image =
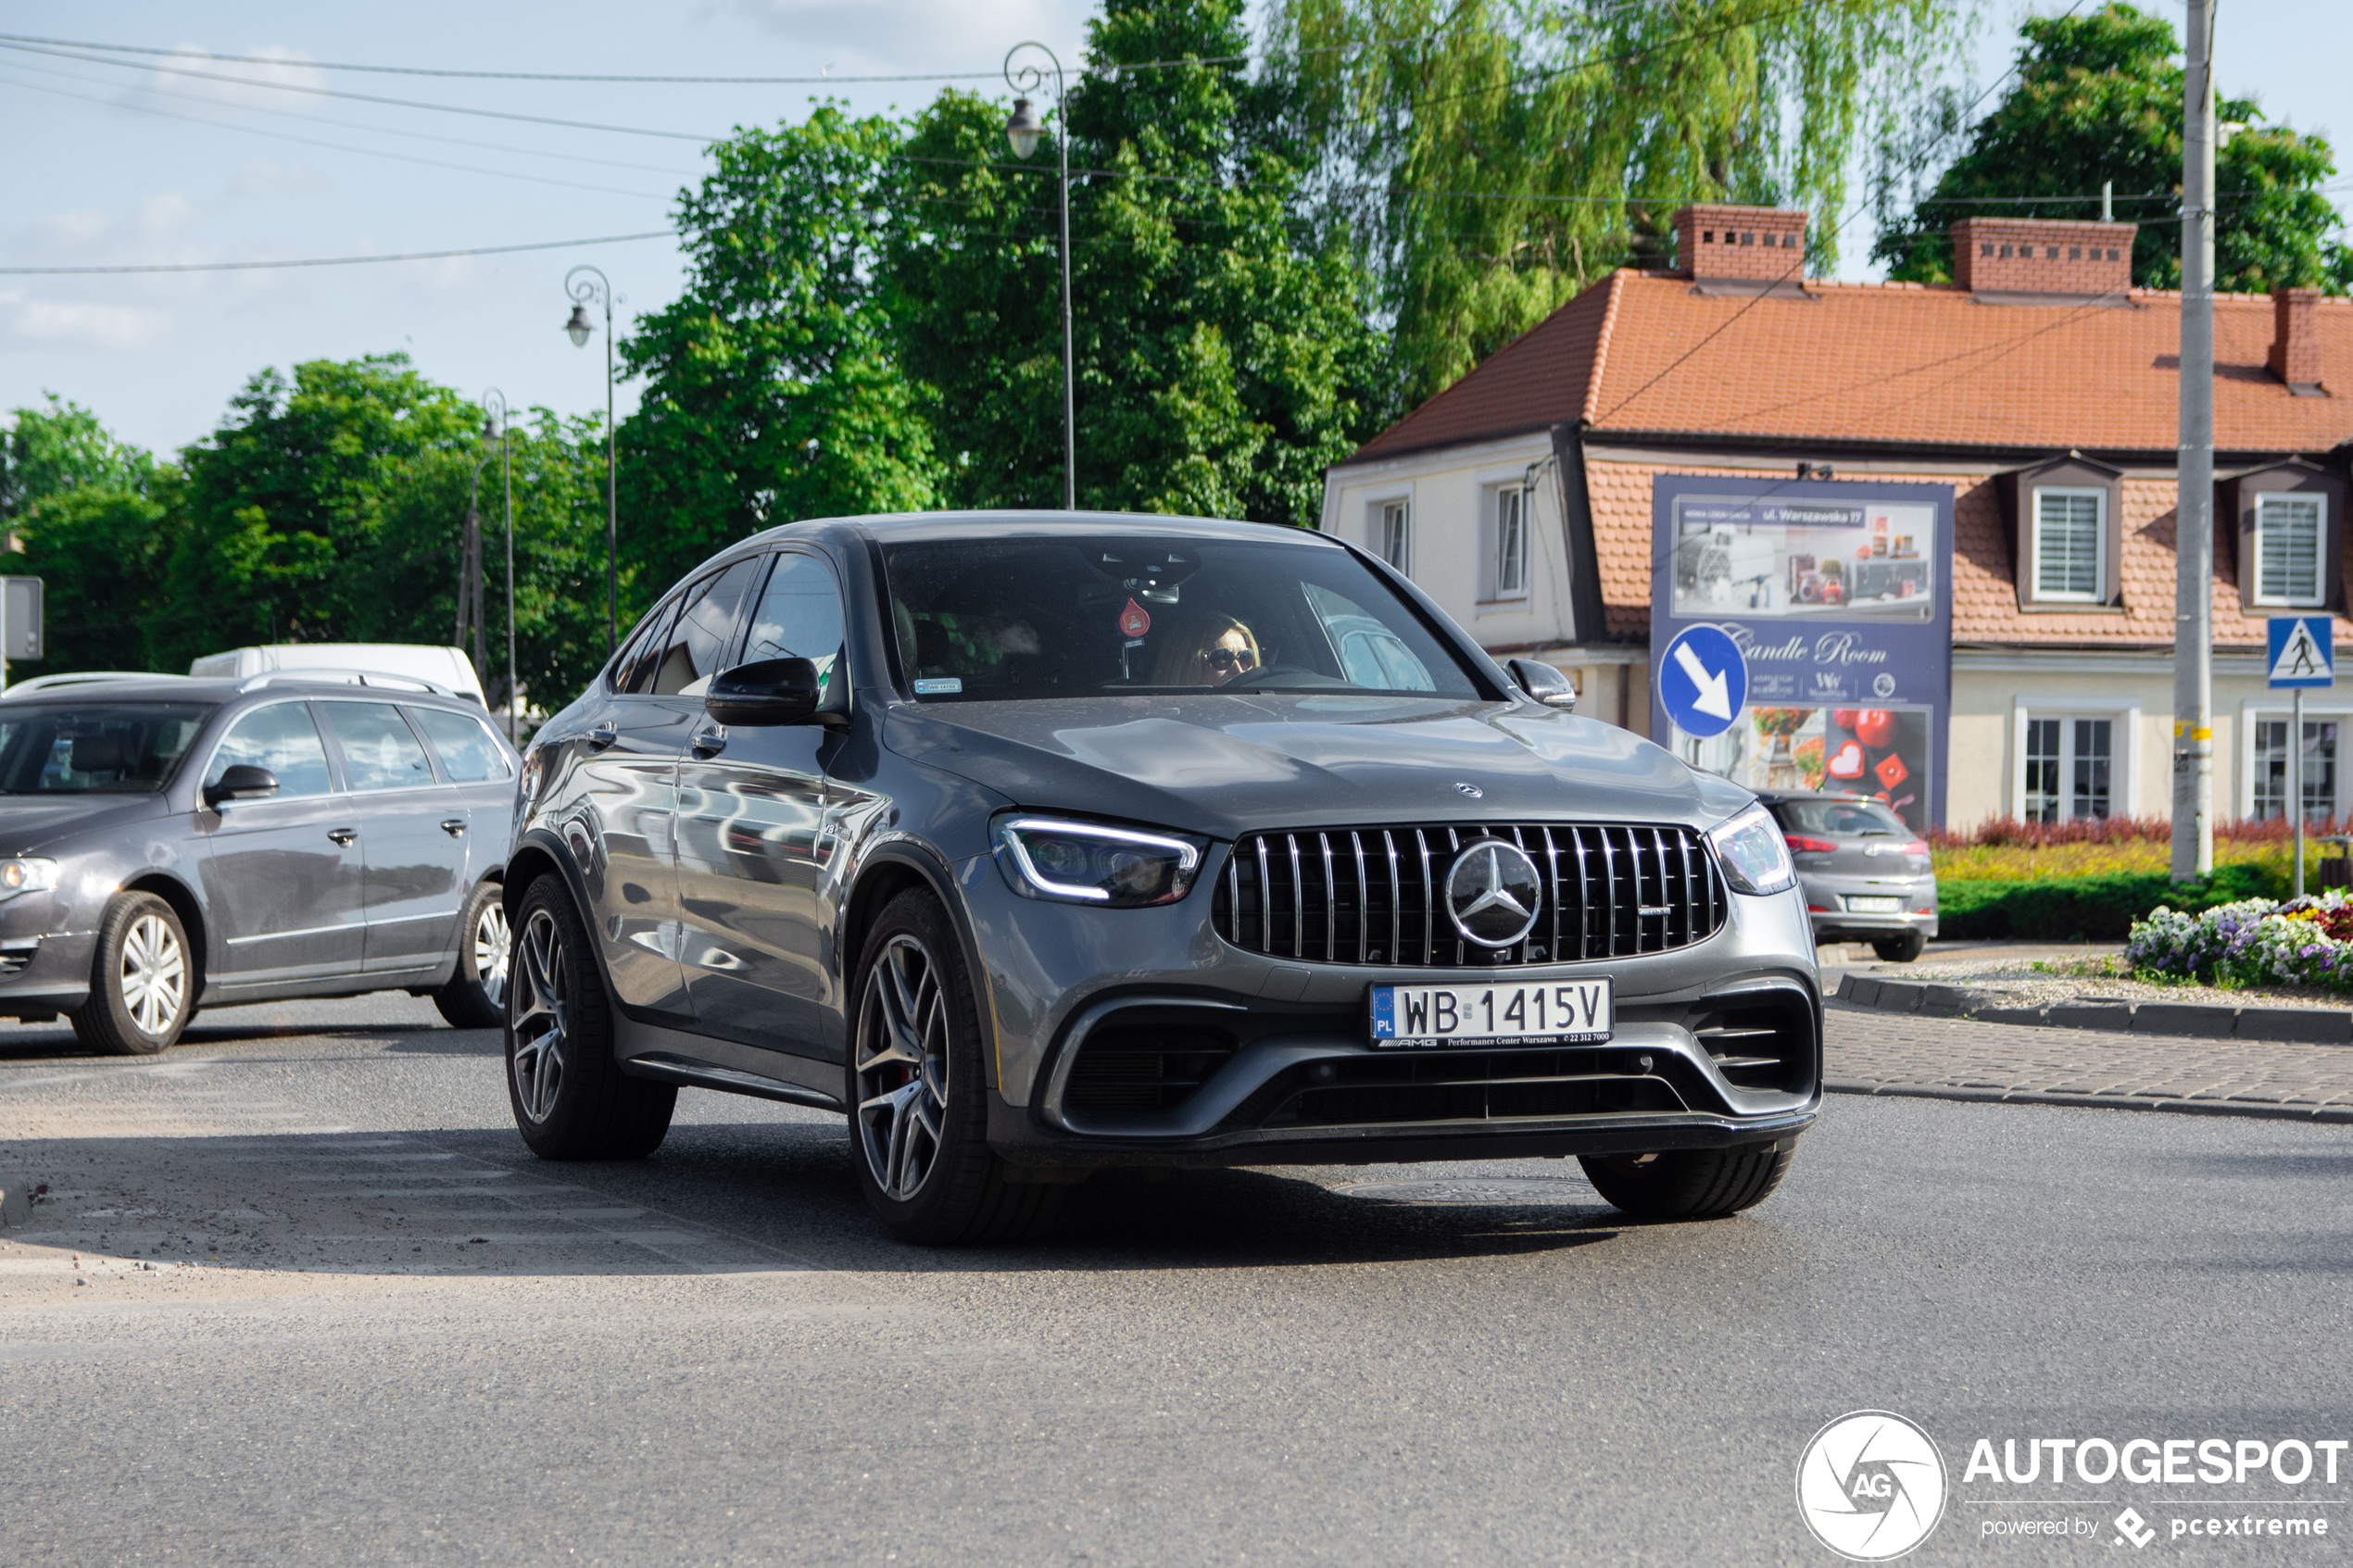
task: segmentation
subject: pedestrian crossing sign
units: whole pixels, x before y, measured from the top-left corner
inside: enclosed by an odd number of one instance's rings
[[[2268,622],[2269,686],[2277,689],[2329,687],[2334,684],[2333,617],[2323,615],[2271,617]]]

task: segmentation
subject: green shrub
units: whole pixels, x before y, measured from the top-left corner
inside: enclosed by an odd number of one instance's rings
[[[2114,874],[2082,878],[1939,883],[1941,940],[2017,938],[2058,941],[2124,941],[2133,924],[2160,905],[2193,913],[2252,897],[2284,897],[2287,890],[2281,872],[2266,864],[2241,863],[2218,866],[2208,879],[2176,884],[2163,872]]]

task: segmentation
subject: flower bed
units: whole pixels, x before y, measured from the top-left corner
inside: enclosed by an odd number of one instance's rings
[[[2353,992],[2353,904],[2342,892],[2333,891],[2319,897],[2296,900],[2246,899],[2195,913],[2160,907],[2132,927],[2125,956],[2133,969],[2230,986],[2289,984],[2314,986],[2336,992]]]

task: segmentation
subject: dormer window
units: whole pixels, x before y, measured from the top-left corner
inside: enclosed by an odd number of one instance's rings
[[[2341,609],[2346,483],[2341,477],[2298,458],[2246,472],[2225,483],[2221,509],[2225,517],[2236,512],[2236,558],[2241,608],[2251,614],[2274,609]]]
[[[2254,603],[2264,606],[2316,607],[2323,603],[2324,520],[2326,508],[2321,494],[2258,494],[2253,508]]]
[[[2107,493],[2104,489],[2050,488],[2034,489],[2031,574],[2033,598],[2043,601],[2103,602],[2106,575]]]

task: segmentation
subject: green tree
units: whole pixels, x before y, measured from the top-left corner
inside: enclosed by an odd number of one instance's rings
[[[1958,40],[1956,0],[1277,0],[1271,12],[1282,114],[1332,172],[1322,192],[1326,209],[1357,227],[1379,268],[1385,309],[1395,318],[1397,393],[1407,405],[1431,395],[1608,270],[1667,257],[1673,211],[1694,200],[1805,206],[1815,215],[1806,260],[1818,271],[1832,265],[1851,155],[1898,134],[1900,107],[1918,96]]]
[[[1874,252],[1899,280],[1941,282],[1953,279],[1949,224],[1968,216],[2096,218],[2103,181],[2113,184],[2117,217],[2139,222],[2133,252],[2133,281],[2143,287],[2179,287],[2184,72],[2171,22],[2113,0],[2096,12],[2025,21],[2015,84],[1969,135],[1966,146],[1906,215],[1885,212]],[[2353,281],[2353,257],[2335,235],[2340,218],[2319,189],[2335,173],[2331,149],[2324,140],[2267,124],[2252,101],[2223,98],[2217,108],[2228,134],[2217,152],[2216,288],[2228,292],[2266,292],[2284,284],[2325,286],[2341,294]]]
[[[935,504],[938,469],[920,396],[894,359],[892,288],[877,267],[887,222],[886,170],[901,132],[886,118],[851,119],[833,105],[819,105],[802,126],[741,132],[711,149],[717,167],[677,207],[690,263],[686,287],[678,301],[641,319],[622,351],[628,372],[648,378],[640,408],[623,427],[623,546],[639,607],[714,550],[774,522],[810,517],[921,508]]]
[[[1302,176],[1236,59],[1249,51],[1241,6],[1229,0],[1110,0],[1089,27],[1088,69],[1069,90],[1070,148],[1078,499],[1083,506],[1312,524],[1320,507],[1321,470],[1377,428],[1379,341],[1366,321],[1370,282],[1338,232],[1320,232],[1299,212]],[[1063,467],[1057,195],[1051,138],[1025,163],[1007,156],[1003,106],[950,91],[920,116],[903,154],[890,268],[900,306],[900,360],[928,391],[948,501],[973,506],[1059,506]],[[1137,72],[1116,68],[1146,62],[1192,62]]]
[[[145,450],[113,436],[93,412],[48,395],[44,408],[16,409],[12,428],[0,442],[0,511],[24,554],[8,562],[8,571],[44,579],[45,634],[42,669],[153,669],[149,633],[165,561],[170,553],[170,503],[178,474]]]

